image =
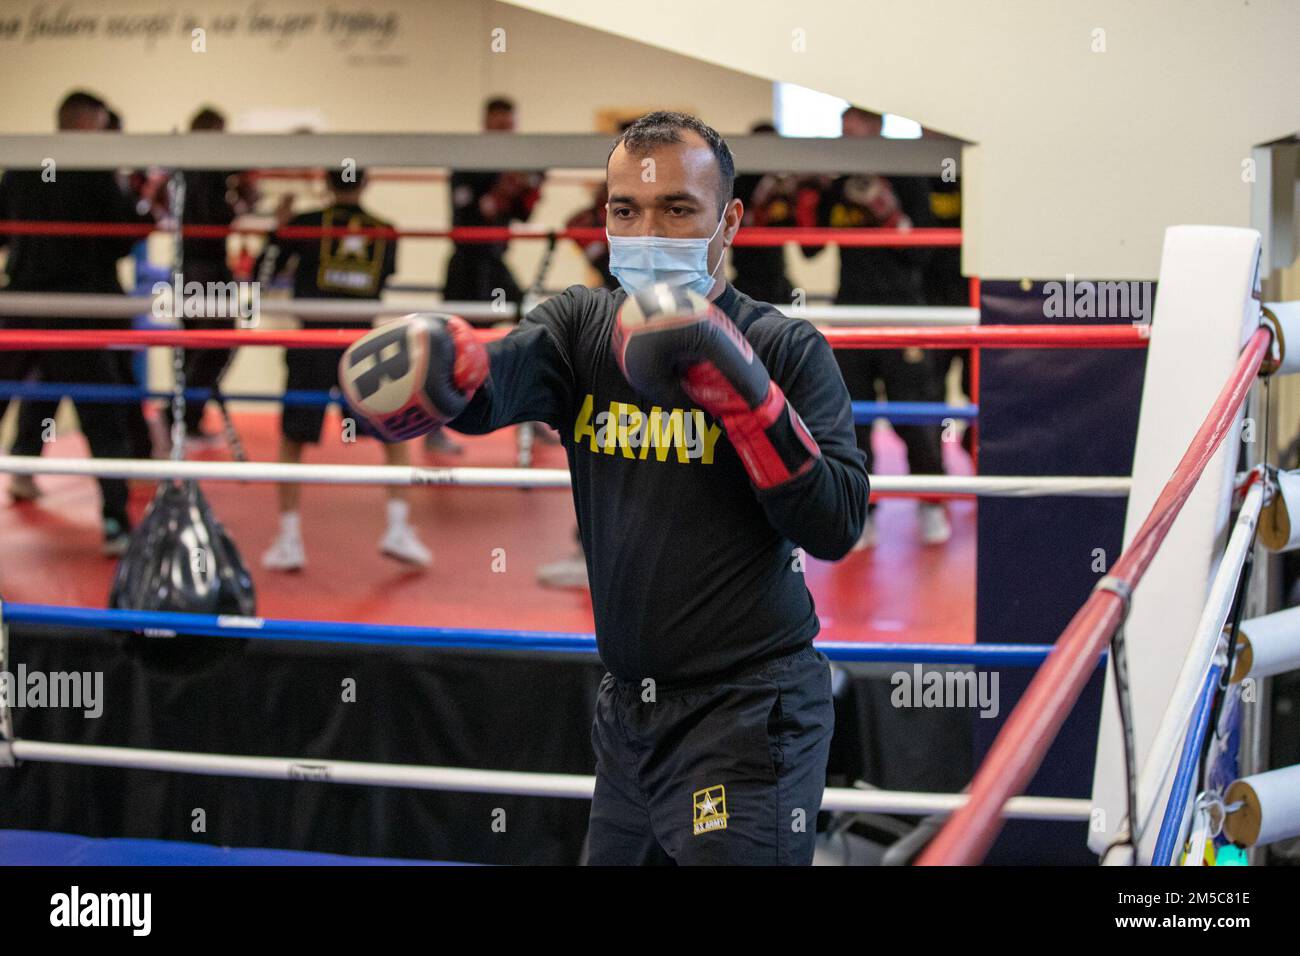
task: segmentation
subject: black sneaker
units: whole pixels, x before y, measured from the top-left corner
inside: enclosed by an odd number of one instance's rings
[[[120,557],[128,548],[131,537],[129,528],[122,520],[107,517],[104,521],[104,530],[102,552],[106,557]]]

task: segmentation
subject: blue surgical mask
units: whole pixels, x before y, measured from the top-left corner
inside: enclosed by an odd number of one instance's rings
[[[714,273],[721,267],[723,255],[711,270],[708,265],[709,245],[720,230],[725,219],[725,214],[709,238],[672,238],[652,236],[623,237],[610,235],[606,229],[610,252],[610,271],[629,296],[656,283],[664,283],[689,289],[706,296],[715,282]]]

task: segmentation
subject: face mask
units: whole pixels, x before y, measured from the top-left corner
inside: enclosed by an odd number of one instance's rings
[[[709,245],[722,227],[725,215],[709,238],[623,237],[613,236],[606,230],[610,253],[610,271],[628,295],[634,295],[641,290],[657,283],[681,286],[706,296],[715,282],[714,273],[722,266],[722,255],[712,270],[708,266]]]

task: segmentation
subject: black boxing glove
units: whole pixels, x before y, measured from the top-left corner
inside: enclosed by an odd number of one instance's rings
[[[681,391],[721,423],[755,487],[766,490],[784,484],[812,468],[820,454],[819,446],[734,323],[699,293],[661,283],[645,288],[624,303],[614,321],[612,345],[617,362],[631,386],[649,398],[671,406]]]
[[[339,364],[340,385],[350,407],[389,441],[402,441],[422,435],[460,415],[490,370],[487,353],[467,322],[458,316],[429,313],[411,314],[372,330],[347,348]]]

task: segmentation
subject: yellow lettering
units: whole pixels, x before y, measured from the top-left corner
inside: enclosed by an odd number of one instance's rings
[[[646,439],[641,451],[640,458],[645,459],[651,447],[655,448],[656,457],[659,462],[665,461],[669,448],[676,448],[678,461],[685,464],[690,460],[684,437],[683,414],[682,409],[672,409],[670,413],[665,413],[660,406],[653,406],[650,412]]]
[[[703,446],[703,451],[701,460],[703,464],[712,464],[715,446],[722,433],[722,429],[716,423],[706,426],[704,413],[698,409],[693,409],[692,413],[694,417],[696,432],[701,438]]]
[[[637,456],[632,451],[640,437],[639,433],[643,422],[644,416],[640,409],[634,405],[624,404],[620,413],[618,441],[622,448],[624,458],[633,459]]]
[[[585,397],[574,425],[574,442],[575,446],[580,444],[584,436],[590,435],[592,440],[591,447],[593,452],[596,451],[595,438],[595,432],[591,424],[594,401],[594,396],[589,393]]]
[[[604,436],[603,451],[607,454],[613,454],[619,438],[620,423],[619,414],[624,405],[619,402],[611,402],[607,420],[604,430]]]
[[[655,405],[647,414],[634,404],[615,401],[610,403],[608,412],[603,411],[593,417],[594,395],[589,393],[584,397],[574,422],[573,437],[575,447],[588,438],[591,451],[613,455],[618,449],[625,459],[646,461],[653,447],[655,460],[662,462],[667,460],[670,449],[676,449],[676,460],[685,465],[696,457],[704,464],[713,464],[716,445],[724,432],[719,424],[707,424],[704,412],[699,409],[664,408]]]

